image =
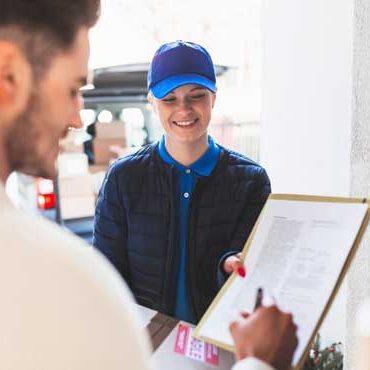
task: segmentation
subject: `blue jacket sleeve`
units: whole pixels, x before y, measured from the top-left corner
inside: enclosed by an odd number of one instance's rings
[[[251,232],[268,197],[271,192],[271,188],[270,181],[266,172],[263,168],[260,168],[259,174],[257,179],[255,188],[252,195],[250,199],[245,202],[244,210],[241,215],[235,232],[234,237],[230,246],[232,250],[237,250],[240,252],[243,248]]]
[[[239,253],[243,248],[246,242],[271,191],[270,181],[266,172],[263,168],[259,168],[259,172],[257,176],[256,182],[253,193],[245,201],[244,209],[240,216],[233,238],[229,246],[224,246],[224,249],[219,254],[216,265],[215,278],[215,284],[218,289],[222,286],[228,276],[222,271],[222,266],[226,258],[231,255]]]
[[[108,172],[104,180],[101,188],[99,194],[96,207],[94,222],[93,245],[110,260],[110,261],[120,273],[127,282],[128,280],[127,236],[127,221],[125,205],[123,203],[123,198],[119,195],[121,194],[113,166]]]

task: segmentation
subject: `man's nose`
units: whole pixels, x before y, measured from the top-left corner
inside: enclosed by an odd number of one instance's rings
[[[83,99],[81,95],[80,94],[76,100],[76,104],[74,105],[72,114],[71,119],[71,127],[78,129],[81,129],[83,126],[83,122],[80,115],[80,110],[83,109],[84,105]]]

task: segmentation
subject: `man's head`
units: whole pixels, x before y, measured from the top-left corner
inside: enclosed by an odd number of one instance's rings
[[[89,50],[88,39],[88,30],[97,20],[100,7],[100,0],[5,0],[1,1],[0,23],[0,152],[7,164],[7,172],[17,170],[36,176],[55,177],[55,162],[59,149],[59,139],[65,136],[69,127],[80,127],[79,109],[81,101],[79,90],[86,82]]]
[[[207,136],[207,131],[216,97],[216,80],[213,62],[208,52],[201,46],[190,42],[176,41],[161,46],[155,54],[151,63],[148,74],[148,81],[149,99],[165,130],[167,137],[179,142],[195,142]]]

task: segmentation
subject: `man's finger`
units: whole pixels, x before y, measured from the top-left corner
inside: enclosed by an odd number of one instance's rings
[[[235,331],[239,324],[238,320],[236,320],[232,321],[229,325],[229,330],[231,333],[232,335],[234,331]]]
[[[240,314],[244,319],[248,319],[248,318],[250,315],[250,313],[246,312],[241,312]]]
[[[262,302],[264,306],[268,307],[272,306],[276,306],[276,302],[275,298],[271,295],[267,293],[265,293],[263,297],[263,302]]]

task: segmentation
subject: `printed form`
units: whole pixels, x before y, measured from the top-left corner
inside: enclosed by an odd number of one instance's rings
[[[278,306],[284,311],[291,312],[298,327],[299,344],[293,359],[293,366],[297,365],[304,352],[329,300],[365,217],[368,207],[367,203],[343,203],[268,199],[244,263],[247,270],[247,278],[236,277],[209,313],[206,320],[201,321],[197,335],[207,340],[207,338],[227,346],[233,345],[231,336],[228,329],[229,324],[240,311],[252,312],[258,287],[262,287],[265,293],[273,296]]]

